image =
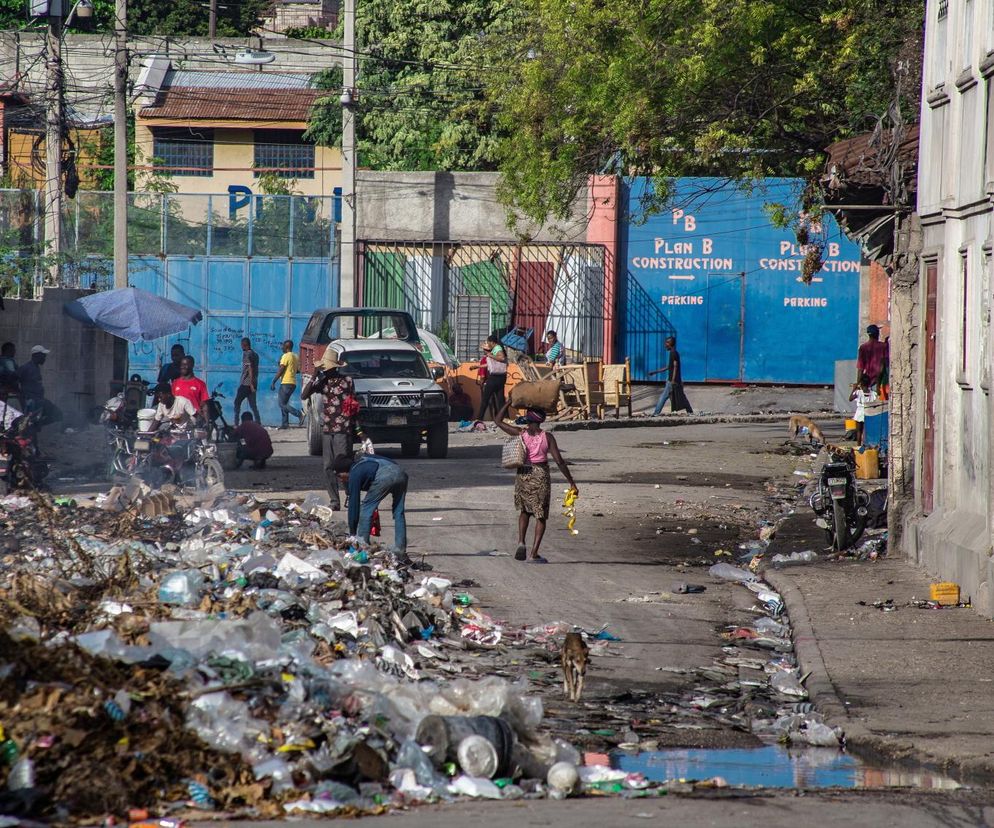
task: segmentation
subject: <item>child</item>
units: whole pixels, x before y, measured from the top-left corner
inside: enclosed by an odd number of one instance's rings
[[[876,393],[870,389],[868,377],[864,374],[859,377],[859,382],[853,385],[850,397],[850,401],[856,401],[854,419],[857,424],[857,441],[858,445],[863,445],[865,422],[865,407],[867,403],[874,402],[877,398]]]

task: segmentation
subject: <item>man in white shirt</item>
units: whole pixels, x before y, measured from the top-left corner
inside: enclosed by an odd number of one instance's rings
[[[163,423],[170,422],[173,433],[189,431],[194,425],[196,414],[193,404],[188,398],[174,395],[169,385],[164,383],[157,386],[156,391],[158,402],[153,430],[157,430]]]

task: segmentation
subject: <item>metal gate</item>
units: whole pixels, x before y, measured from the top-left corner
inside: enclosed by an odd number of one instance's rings
[[[497,241],[456,242],[384,241],[359,241],[359,287],[356,298],[361,305],[403,308],[413,315],[419,326],[439,334],[451,346],[456,345],[459,297],[488,297],[491,310],[486,330],[504,331],[514,326],[534,330],[528,346],[531,352],[539,351],[545,330],[554,329],[572,358],[601,357],[605,352],[606,313],[613,312],[613,289],[608,280],[605,264],[606,251],[602,245],[577,243],[539,243],[519,244]],[[459,344],[465,354],[477,355],[475,345]]]

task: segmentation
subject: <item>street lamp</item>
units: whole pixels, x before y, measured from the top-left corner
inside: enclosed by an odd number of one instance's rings
[[[74,17],[77,16],[81,19],[88,20],[93,16],[94,6],[92,0],[77,0],[66,17],[63,26],[68,27],[71,23]]]

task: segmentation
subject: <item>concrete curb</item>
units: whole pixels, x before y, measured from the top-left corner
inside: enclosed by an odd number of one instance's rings
[[[780,422],[797,412],[786,411],[764,414],[723,414],[657,417],[647,417],[624,419],[583,420],[547,423],[549,430],[567,432],[572,431],[648,427],[657,428],[693,425],[704,425],[724,423],[767,423]],[[831,417],[840,416],[835,412],[826,412],[803,412],[806,416]]]
[[[841,727],[845,732],[847,749],[865,760],[882,762],[912,768],[927,768],[952,777],[962,783],[977,783],[989,786],[994,780],[994,761],[986,758],[939,757],[907,740],[876,733],[851,717],[848,707],[841,699],[833,682],[816,637],[810,614],[802,594],[787,571],[768,568],[761,575],[782,597],[789,613],[796,657],[802,673],[811,672],[805,684],[810,700],[831,724]]]

